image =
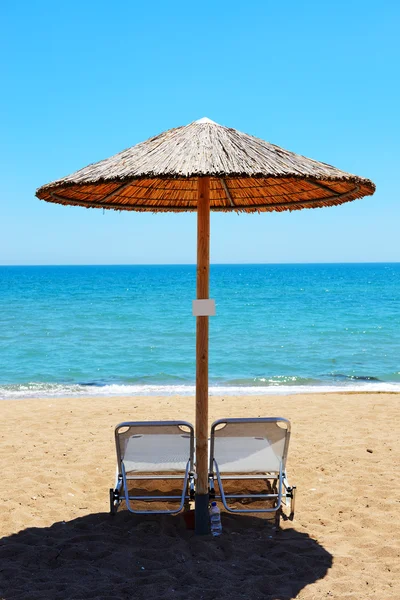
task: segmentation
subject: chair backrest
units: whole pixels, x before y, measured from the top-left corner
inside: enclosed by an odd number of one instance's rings
[[[118,465],[119,470],[123,461],[126,472],[131,471],[144,473],[169,472],[185,471],[188,460],[190,461],[189,470],[193,471],[194,459],[194,429],[190,423],[183,421],[151,421],[147,422],[122,422],[115,429],[115,437]]]
[[[221,473],[248,473],[279,472],[280,468],[285,469],[290,436],[290,422],[286,419],[279,417],[263,418],[221,419],[212,423],[210,446],[210,472],[214,469],[214,457]]]

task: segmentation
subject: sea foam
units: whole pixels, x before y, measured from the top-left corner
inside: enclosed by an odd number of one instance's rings
[[[116,384],[96,386],[92,385],[32,383],[32,384],[0,386],[0,400],[13,399],[71,397],[87,397],[122,396],[126,397],[143,396],[195,396],[195,385],[130,385]],[[344,385],[314,385],[248,386],[222,385],[209,387],[209,396],[254,395],[279,395],[344,392],[400,392],[400,383],[372,383],[361,382]]]

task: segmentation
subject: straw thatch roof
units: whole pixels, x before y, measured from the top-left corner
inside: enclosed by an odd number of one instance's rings
[[[334,167],[294,153],[239,131],[219,125],[207,119],[202,119],[188,125],[170,130],[117,154],[112,157],[90,165],[68,176],[43,186],[37,190],[36,195],[40,199],[56,203],[121,210],[152,211],[188,211],[197,209],[197,177],[210,177],[210,210],[221,211],[280,211],[336,205],[374,193],[376,187],[370,180],[349,174]]]

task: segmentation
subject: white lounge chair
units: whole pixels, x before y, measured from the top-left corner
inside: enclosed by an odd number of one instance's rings
[[[110,489],[110,513],[115,515],[121,502],[125,500],[127,508],[130,512],[138,514],[175,514],[182,510],[186,500],[194,497],[194,432],[193,427],[190,423],[183,421],[160,421],[156,422],[124,422],[118,425],[115,430],[115,438],[117,457],[117,472],[115,488]],[[141,495],[135,494],[135,487],[129,491],[127,483],[139,480],[165,480],[175,479],[182,481],[182,491],[180,495],[165,496]],[[131,504],[135,502],[179,502],[176,508],[164,510],[138,510]]]
[[[290,422],[282,418],[232,418],[216,420],[211,426],[210,449],[210,495],[215,496],[215,487],[214,482],[216,477],[220,492],[220,497],[226,510],[235,513],[272,513],[278,527],[283,503],[287,510],[287,518],[293,519],[295,506],[295,487],[289,486],[286,477],[286,464],[290,435]],[[228,479],[233,480],[261,479],[269,483],[271,493],[248,494],[240,493],[226,493],[223,486],[223,481]],[[233,499],[266,501],[270,506],[263,508],[232,508],[227,501]]]

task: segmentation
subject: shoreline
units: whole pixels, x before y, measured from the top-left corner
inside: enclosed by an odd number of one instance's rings
[[[76,384],[77,390],[65,389],[69,387],[74,389],[75,383],[68,386],[62,384],[44,384],[50,387],[47,391],[42,389],[35,389],[35,384],[14,384],[24,389],[18,390],[8,390],[7,395],[0,395],[0,402],[12,400],[83,398],[134,398],[147,397],[151,398],[180,396],[186,398],[195,397],[195,386],[175,385],[176,386],[160,385],[113,385],[96,386]],[[310,386],[209,386],[209,397],[234,396],[251,397],[268,396],[266,397],[279,396],[283,397],[292,396],[331,394],[393,394],[400,393],[400,382],[386,383],[365,383],[367,384],[340,386],[318,385]],[[52,389],[51,386],[57,388],[58,385],[61,387],[58,394],[56,389]],[[0,386],[0,391],[6,387],[13,387],[12,383],[10,386]],[[25,389],[31,385],[31,389]],[[97,392],[92,392],[93,388]]]
[[[118,401],[123,400],[143,399],[151,401],[169,400],[179,398],[183,398],[189,401],[195,401],[195,394],[189,394],[185,395],[177,394],[164,395],[160,394],[102,395],[94,395],[84,394],[86,395],[64,396],[41,396],[6,398],[0,398],[0,407],[3,403],[24,402],[35,402],[56,401],[65,402],[82,400],[85,402],[89,401],[102,400]],[[383,395],[394,396],[398,396],[400,401],[400,390],[396,391],[389,391],[385,390],[375,391],[342,391],[309,392],[281,393],[269,394],[265,393],[253,394],[209,394],[209,398],[223,399],[228,400],[233,397],[242,398],[250,397],[258,400],[276,398],[287,398],[292,396],[298,399],[304,398],[321,396],[322,397],[337,396],[341,397],[346,396],[378,396]]]

